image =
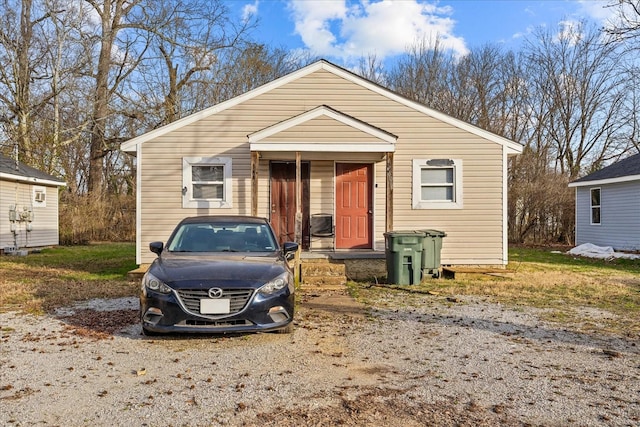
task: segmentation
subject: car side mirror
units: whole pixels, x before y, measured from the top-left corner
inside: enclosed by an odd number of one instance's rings
[[[149,250],[152,252],[158,254],[156,255],[160,255],[163,250],[164,247],[163,242],[162,242],[156,241],[158,242],[151,242],[149,245]]]
[[[294,253],[298,250],[299,246],[297,243],[293,242],[284,242],[283,247],[283,253],[286,259],[289,260],[292,258]]]

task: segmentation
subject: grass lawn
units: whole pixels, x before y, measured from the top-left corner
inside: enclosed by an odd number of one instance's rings
[[[530,306],[544,309],[550,320],[581,322],[588,327],[591,314],[601,311],[611,314],[609,322],[598,317],[598,325],[621,332],[640,332],[640,260],[619,260],[608,261],[574,257],[544,249],[512,248],[510,252],[510,263],[506,269],[512,273],[504,277],[480,276],[456,280],[426,280],[420,285],[403,287],[373,286],[369,283],[348,283],[351,293],[366,304],[379,305],[389,294],[403,294],[401,299],[393,299],[407,306],[423,304],[426,298],[437,296],[476,296],[511,306]],[[14,256],[0,256],[0,311],[16,310],[34,313],[41,313],[79,301],[95,298],[112,298],[137,295],[140,282],[127,279],[127,273],[135,268],[135,245],[131,243],[107,243],[84,246],[50,248],[24,257]]]
[[[40,313],[75,302],[95,298],[113,298],[137,295],[139,283],[127,279],[127,272],[136,268],[135,259],[135,243],[106,243],[83,246],[63,246],[44,250],[24,256],[0,256],[0,311],[18,310],[35,313]]]

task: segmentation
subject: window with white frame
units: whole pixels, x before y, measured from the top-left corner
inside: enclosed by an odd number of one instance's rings
[[[601,224],[601,188],[593,188],[590,190],[591,220],[591,225],[597,225]]]
[[[413,159],[413,209],[461,209],[463,206],[462,195],[462,159]]]
[[[46,187],[40,186],[34,186],[32,190],[32,205],[35,207],[46,207]]]
[[[232,187],[231,183],[232,171],[232,162],[231,158],[225,157],[185,157],[183,160],[183,207],[188,208],[228,208],[232,207]]]

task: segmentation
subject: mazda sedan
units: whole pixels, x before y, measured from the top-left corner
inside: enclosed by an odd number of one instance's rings
[[[176,332],[233,333],[268,331],[291,332],[293,327],[294,307],[294,281],[292,272],[286,257],[298,250],[298,244],[289,241],[280,248],[270,225],[265,218],[238,216],[202,216],[184,219],[178,224],[165,245],[161,242],[152,242],[149,246],[150,250],[158,255],[142,279],[140,301],[142,329],[146,335]]]

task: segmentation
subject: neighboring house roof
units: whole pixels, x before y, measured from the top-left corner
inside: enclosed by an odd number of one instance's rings
[[[488,140],[504,146],[509,154],[517,154],[522,152],[523,145],[475,126],[468,123],[427,107],[420,103],[411,100],[325,60],[318,61],[246,93],[203,110],[169,124],[136,137],[121,144],[121,149],[126,152],[135,153],[138,145],[205,118],[234,106],[319,70],[325,70],[363,87],[448,124],[464,130]],[[322,109],[322,114],[331,114],[328,109]]]
[[[607,184],[640,180],[640,153],[626,158],[610,165],[602,169],[569,183],[569,187],[577,187],[581,186]]]
[[[0,179],[14,181],[18,181],[36,184],[60,186],[64,186],[66,185],[64,181],[51,175],[19,162],[18,162],[17,166],[15,160],[0,154]]]

